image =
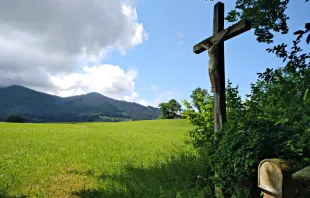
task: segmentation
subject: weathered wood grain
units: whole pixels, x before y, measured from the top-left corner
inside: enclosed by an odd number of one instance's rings
[[[304,181],[310,181],[310,166],[309,166],[307,167],[306,167],[296,172],[291,176],[295,179],[296,179]]]
[[[217,44],[218,50],[218,55],[216,56],[218,65],[217,64],[216,74],[217,78],[216,79],[216,91],[214,94],[214,132],[216,133],[221,131],[223,124],[226,120],[226,112],[225,85],[225,81],[224,48],[224,42],[222,42]],[[224,4],[220,2],[214,6],[213,31],[214,36],[215,35],[222,31],[224,28]]]

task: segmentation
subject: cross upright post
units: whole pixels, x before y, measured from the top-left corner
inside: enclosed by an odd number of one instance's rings
[[[210,65],[209,61],[209,68],[215,66],[215,80],[214,103],[214,132],[217,133],[221,131],[224,123],[226,122],[226,109],[225,86],[225,75],[224,52],[224,41],[234,37],[243,33],[251,29],[251,23],[247,20],[241,21],[225,29],[224,28],[224,4],[221,2],[217,2],[214,7],[213,26],[213,36],[210,37],[200,42],[193,47],[194,53],[199,54],[209,49],[214,45],[215,49],[214,52],[209,53],[209,59],[213,57],[213,63],[214,65]]]
[[[217,87],[216,90],[219,90],[214,93],[214,132],[216,133],[221,131],[223,124],[226,120],[226,108],[225,87],[225,75],[224,54],[224,42],[220,42],[218,45],[217,67],[216,74],[217,77],[216,80]],[[220,2],[219,2],[214,6],[213,27],[213,33],[214,35],[219,32],[223,30],[224,30],[224,4]]]

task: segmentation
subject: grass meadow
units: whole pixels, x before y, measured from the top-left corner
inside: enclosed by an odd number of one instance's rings
[[[65,124],[24,124],[0,123],[0,197],[126,197],[203,197],[203,190],[198,186],[207,185],[198,179],[197,175],[205,175],[202,160],[191,146],[185,143],[187,138],[187,131],[192,127],[184,120],[155,120],[153,121],[142,121],[111,123],[87,123]]]

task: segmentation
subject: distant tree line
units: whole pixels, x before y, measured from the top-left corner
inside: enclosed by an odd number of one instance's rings
[[[4,116],[0,117],[0,121],[7,122],[12,122],[21,123],[26,122],[35,123],[58,122],[117,122],[129,120],[144,120],[157,119],[158,117],[146,114],[139,114],[139,112],[133,112],[129,114],[122,112],[106,112],[100,113],[102,112],[96,113],[92,112],[88,113],[83,113],[79,114],[63,112],[63,113],[48,114],[44,113],[35,113],[9,114],[8,116]]]

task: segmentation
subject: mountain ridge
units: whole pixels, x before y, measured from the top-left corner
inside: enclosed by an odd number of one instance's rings
[[[75,121],[73,122],[82,121],[112,121],[135,120],[157,119],[160,113],[160,109],[150,106],[146,106],[136,103],[113,99],[96,92],[92,92],[85,94],[67,97],[62,97],[38,91],[19,85],[11,85],[11,86],[0,88],[0,120],[4,120],[10,114],[20,114],[26,117],[26,121],[33,122],[62,122]]]

